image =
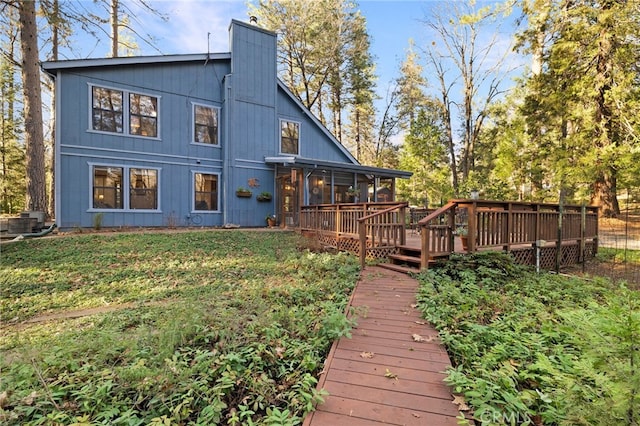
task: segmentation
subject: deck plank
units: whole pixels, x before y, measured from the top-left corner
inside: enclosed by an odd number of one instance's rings
[[[397,425],[456,425],[459,412],[453,401],[451,388],[444,383],[445,371],[451,364],[434,328],[423,320],[415,307],[415,296],[418,284],[416,280],[402,273],[375,267],[368,267],[363,272],[350,301],[351,317],[356,320],[351,339],[345,337],[334,343],[325,363],[325,368],[318,385],[330,393],[304,421],[304,426],[349,426],[390,424]],[[425,341],[416,341],[414,335],[422,337]]]

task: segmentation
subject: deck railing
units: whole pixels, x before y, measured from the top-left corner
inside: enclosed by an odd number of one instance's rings
[[[406,244],[407,211],[408,203],[386,202],[384,203],[359,203],[316,205],[302,206],[300,217],[300,228],[302,232],[313,232],[321,242],[334,247],[352,252],[359,255],[361,259],[377,257],[383,257],[396,250],[397,246]]]
[[[598,239],[598,226],[597,207],[535,203],[489,201],[483,200],[452,200],[444,206],[430,213],[416,223],[420,234],[421,268],[426,269],[431,259],[448,256],[456,251],[455,238],[462,228],[466,230],[468,246],[463,250],[468,253],[482,250],[499,250],[511,253],[519,263],[537,265],[548,270],[581,262],[597,253]],[[407,241],[407,227],[414,225],[408,219],[408,203],[358,203],[303,206],[300,213],[300,228],[302,232],[313,232],[321,243],[360,255],[362,267],[366,258],[383,258],[398,251]]]
[[[453,251],[453,239],[457,229],[466,229],[468,241],[467,252],[473,252],[479,250],[494,249],[513,253],[521,263],[537,264],[549,269],[583,261],[587,257],[595,256],[597,249],[598,222],[597,207],[572,205],[562,206],[554,204],[488,201],[482,200],[454,200],[417,223],[422,235],[422,267],[426,269],[430,255]]]

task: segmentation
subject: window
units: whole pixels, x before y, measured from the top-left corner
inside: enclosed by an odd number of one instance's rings
[[[299,154],[299,123],[281,120],[281,145],[280,149],[281,153],[297,155]]]
[[[143,169],[131,168],[129,174],[129,178],[130,196],[129,201],[130,209],[142,209],[153,210],[157,209],[157,170],[153,169]]]
[[[122,190],[121,192],[122,185],[123,169],[120,167],[114,167],[94,166],[93,171],[93,208],[100,209],[123,209]]]
[[[126,134],[151,138],[158,138],[158,97],[95,86],[91,86],[91,103],[92,107],[91,116],[91,129],[95,131]],[[126,110],[130,113],[125,114]]]
[[[159,169],[150,169],[120,166],[92,165],[92,201],[91,208],[96,209],[148,210],[159,210],[158,194],[159,180]]]
[[[123,92],[99,87],[92,87],[92,128],[95,130],[119,133],[123,133]]]
[[[194,210],[214,211],[218,211],[218,175],[199,173],[195,172],[194,175]]]
[[[198,143],[215,145],[219,145],[218,136],[218,126],[219,108],[212,107],[194,104],[194,109],[193,113],[194,119],[194,142]]]
[[[153,137],[157,137],[157,98],[153,97],[131,93],[129,96],[130,114],[130,134],[135,135]]]

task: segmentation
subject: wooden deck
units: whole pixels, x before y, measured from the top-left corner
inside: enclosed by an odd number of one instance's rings
[[[351,339],[343,338],[334,344],[330,351],[318,387],[327,390],[330,395],[304,421],[304,426],[349,426],[389,424],[398,425],[456,425],[459,413],[450,389],[443,381],[445,369],[451,365],[447,353],[439,342],[437,331],[423,320],[414,305],[418,282],[405,274],[376,267],[366,267],[355,289],[350,304],[357,319],[357,327],[353,330]]]

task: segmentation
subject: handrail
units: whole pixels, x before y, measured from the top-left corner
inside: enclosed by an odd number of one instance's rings
[[[450,253],[454,251],[453,230],[455,223],[454,217],[456,208],[459,204],[455,201],[449,201],[449,202],[419,221],[416,225],[421,229],[420,233],[421,237],[421,269],[427,269],[429,260],[432,252],[437,251],[441,254],[444,253]],[[443,216],[449,214],[448,224],[443,227],[443,225],[429,225],[431,221]]]
[[[360,263],[361,269],[365,269],[367,245],[367,229],[366,222],[378,217],[391,213],[399,209],[406,209],[410,203],[407,202],[403,202],[379,211],[370,214],[361,218],[357,219],[358,223],[360,259]],[[403,217],[400,238],[400,244],[403,245],[406,243],[406,231],[405,227],[406,219],[403,214]],[[391,222],[390,226],[395,226]]]
[[[400,207],[408,207],[408,202],[404,202],[402,203],[398,203],[395,205],[386,209],[379,211],[377,211],[373,213],[358,219],[357,218],[358,222],[362,222],[371,218],[394,211],[395,210]]]
[[[425,224],[451,209],[457,207],[458,203],[455,201],[449,201],[448,203],[426,216],[419,221],[418,220],[418,225],[420,226],[424,226]]]

